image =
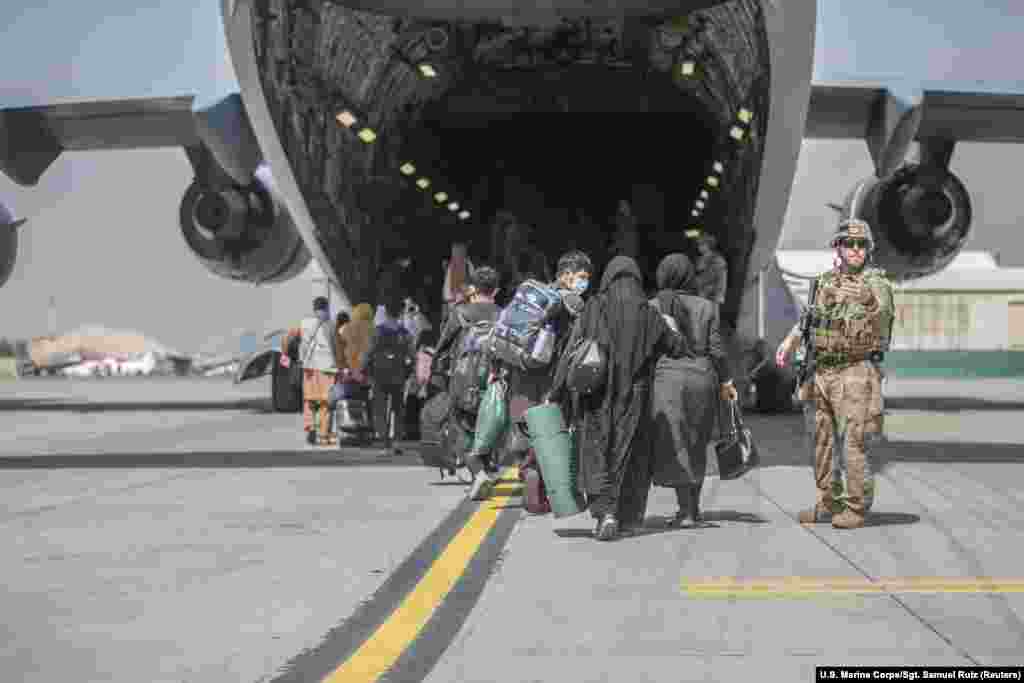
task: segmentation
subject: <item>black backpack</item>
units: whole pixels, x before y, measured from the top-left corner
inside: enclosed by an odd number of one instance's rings
[[[388,386],[400,385],[405,382],[411,370],[412,360],[410,354],[410,337],[404,329],[384,328],[378,329],[376,342],[370,361],[372,380],[378,384]]]
[[[448,392],[450,394],[453,407],[466,414],[475,415],[478,411],[486,387],[490,366],[489,341],[492,337],[495,321],[486,319],[470,323],[463,318],[460,311],[460,322],[463,326],[451,356],[451,371]]]

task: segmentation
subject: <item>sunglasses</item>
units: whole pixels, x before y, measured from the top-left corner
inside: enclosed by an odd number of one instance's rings
[[[856,249],[861,249],[866,248],[867,244],[867,240],[863,239],[855,238],[853,239],[847,239],[843,241],[843,245],[845,248]]]

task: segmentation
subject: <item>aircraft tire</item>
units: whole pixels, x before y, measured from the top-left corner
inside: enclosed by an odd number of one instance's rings
[[[284,413],[296,413],[302,410],[302,396],[301,387],[297,392],[291,385],[288,373],[275,362],[271,381],[271,400],[274,411]]]

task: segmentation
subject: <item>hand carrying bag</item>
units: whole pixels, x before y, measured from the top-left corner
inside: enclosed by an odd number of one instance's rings
[[[725,438],[715,445],[720,479],[725,480],[738,479],[759,465],[759,454],[750,429],[743,424],[737,400],[729,401],[732,426]]]

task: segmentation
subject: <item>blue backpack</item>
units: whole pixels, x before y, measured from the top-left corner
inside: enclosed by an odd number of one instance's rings
[[[552,361],[551,349],[554,341],[550,330],[544,330],[544,322],[551,310],[561,302],[561,296],[557,290],[535,280],[525,280],[517,289],[512,300],[500,313],[493,329],[490,342],[490,352],[493,358],[514,367],[526,370],[542,368]]]

